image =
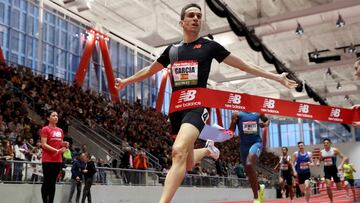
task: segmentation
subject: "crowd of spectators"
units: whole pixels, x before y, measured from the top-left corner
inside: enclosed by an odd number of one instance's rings
[[[60,118],[58,126],[62,128],[66,134],[68,129],[70,117],[76,118],[91,127],[96,123],[119,137],[126,145],[119,146],[124,148],[123,151],[128,151],[121,157],[112,158],[111,164],[106,160],[98,160],[98,166],[107,166],[127,168],[134,168],[134,164],[130,163],[129,159],[135,160],[138,154],[134,149],[141,148],[158,158],[163,168],[168,169],[171,164],[171,147],[173,140],[169,133],[170,127],[167,116],[160,113],[156,112],[154,108],[142,106],[139,99],[132,104],[124,100],[117,103],[111,102],[99,93],[91,90],[84,90],[74,85],[69,85],[51,76],[46,77],[43,75],[34,75],[30,69],[21,66],[17,67],[13,66],[9,67],[3,66],[0,69],[1,81],[1,100],[0,122],[0,135],[10,141],[10,145],[14,144],[16,136],[20,134],[24,139],[25,143],[36,143],[39,139],[39,133],[40,125],[31,123],[27,116],[27,105],[31,105],[40,116],[44,116],[47,110],[53,109],[59,113]],[[197,168],[193,169],[195,174],[205,175],[210,175],[227,176],[236,174],[234,169],[239,166],[239,138],[235,137],[230,141],[216,144],[222,152],[219,160],[215,162],[215,170],[203,168],[197,172]],[[271,168],[277,158],[274,154],[265,152],[267,154],[260,157],[260,163]],[[70,163],[79,151],[72,147],[64,156],[68,161],[65,163]],[[197,147],[203,147],[205,143],[199,140],[196,144]],[[124,150],[127,147],[133,150]],[[119,160],[114,164],[112,161]],[[23,95],[23,91],[28,97]]]

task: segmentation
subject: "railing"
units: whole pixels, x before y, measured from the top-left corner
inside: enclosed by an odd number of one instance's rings
[[[122,168],[96,167],[97,172],[94,176],[94,184],[111,185],[153,186],[160,186],[164,184],[166,173],[157,171],[147,170],[121,169]],[[41,163],[37,163],[26,161],[14,161],[16,160],[7,161],[1,160],[0,169],[0,173],[5,167],[6,169],[4,175],[0,177],[0,182],[5,183],[30,183],[37,184],[42,183],[43,175]],[[215,187],[230,188],[249,187],[248,180],[246,179],[233,178],[229,177],[207,176],[196,175],[190,174],[186,174],[182,183],[181,186],[188,187]],[[71,176],[71,165],[65,165],[61,172],[61,174],[58,178],[58,183],[66,184],[70,184]]]
[[[114,141],[119,143],[123,143],[123,140],[122,140],[100,126],[96,124],[94,130],[99,134],[104,136],[109,140]],[[11,84],[14,93],[21,94],[21,97],[26,99],[28,102],[29,106],[32,110],[36,112],[34,107],[35,104],[33,98],[32,98],[21,90],[13,85],[12,82],[5,80],[7,83]],[[154,156],[145,150],[141,149],[145,152],[150,166],[156,168],[161,168],[161,165],[159,164],[159,160]],[[31,69],[24,66],[20,66],[23,68],[31,70],[34,75],[45,75],[48,80],[50,76],[55,77],[51,74],[46,74],[46,73]],[[71,86],[71,82],[67,80],[61,79],[60,79],[56,77],[52,79],[63,81],[61,82],[63,82]],[[120,152],[116,153],[119,155],[123,152],[123,150],[117,147],[116,147]],[[87,128],[89,128],[88,127],[84,125],[79,121],[81,124],[82,129]],[[106,92],[102,92],[102,94],[107,95],[109,99],[110,98],[108,94]],[[99,139],[97,138],[93,136],[94,139]],[[15,64],[10,62],[9,64]]]
[[[94,124],[94,131],[103,136],[104,136],[112,142],[118,143],[122,145],[124,141],[118,137],[114,134],[105,129],[99,125],[98,124]],[[155,157],[155,156],[143,149],[140,149],[146,153],[146,155],[148,162],[152,167],[156,168],[161,169],[161,166],[159,162],[159,159]]]
[[[92,139],[98,144],[102,147],[106,149],[110,149],[115,152],[118,156],[124,152],[118,147],[105,137],[99,134],[89,127],[85,125],[80,121],[74,118],[75,117],[70,117],[70,121],[71,125],[81,132],[85,135],[90,137]]]

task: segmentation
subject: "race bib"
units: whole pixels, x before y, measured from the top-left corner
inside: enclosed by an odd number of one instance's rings
[[[243,122],[243,130],[244,134],[253,134],[257,133],[258,129],[257,126],[257,122],[255,121],[245,121],[247,122]]]
[[[309,169],[309,164],[304,162],[303,162],[301,163],[300,164],[300,169],[303,170]]]
[[[327,157],[329,158],[324,158],[324,164],[325,166],[329,166],[333,165],[333,162],[331,157]]]
[[[288,164],[281,164],[280,169],[283,170],[288,170]]]
[[[351,172],[349,168],[344,168],[344,173],[350,173]]]
[[[179,61],[175,62],[172,66],[172,74],[174,79],[174,83],[175,87],[184,86],[197,85],[198,83],[198,61],[188,60],[186,61]]]

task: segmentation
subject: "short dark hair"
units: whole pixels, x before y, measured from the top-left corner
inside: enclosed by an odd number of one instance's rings
[[[323,140],[323,144],[325,141],[331,142],[329,143],[332,143],[330,139],[328,138],[324,138]]]
[[[303,141],[299,141],[297,144],[297,145],[304,144],[304,142]]]
[[[201,7],[197,4],[195,3],[191,3],[186,5],[182,8],[180,15],[181,20],[182,20],[184,19],[186,10],[192,7],[196,7],[196,8],[200,9],[201,12]]]
[[[282,147],[282,149],[286,149],[288,152],[288,148],[286,147]]]

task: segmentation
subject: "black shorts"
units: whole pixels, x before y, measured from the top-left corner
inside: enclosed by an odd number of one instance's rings
[[[309,180],[311,176],[311,174],[309,173],[306,173],[302,174],[298,174],[298,180],[299,184],[304,184],[306,180]]]
[[[289,171],[280,171],[280,177],[282,177],[286,183],[286,185],[291,185],[293,184],[292,173]]]
[[[184,123],[188,123],[193,125],[201,132],[205,125],[207,120],[209,119],[209,109],[202,107],[196,107],[198,108],[189,109],[172,113],[169,116],[172,130],[171,131],[171,135],[177,135],[179,131],[182,124]]]
[[[336,166],[325,166],[324,169],[325,179],[330,180],[331,180],[332,177],[334,181],[336,183],[340,182],[340,178],[338,174],[338,170]]]
[[[351,187],[354,187],[354,179],[350,179],[346,177],[344,177],[344,180],[348,182]]]

